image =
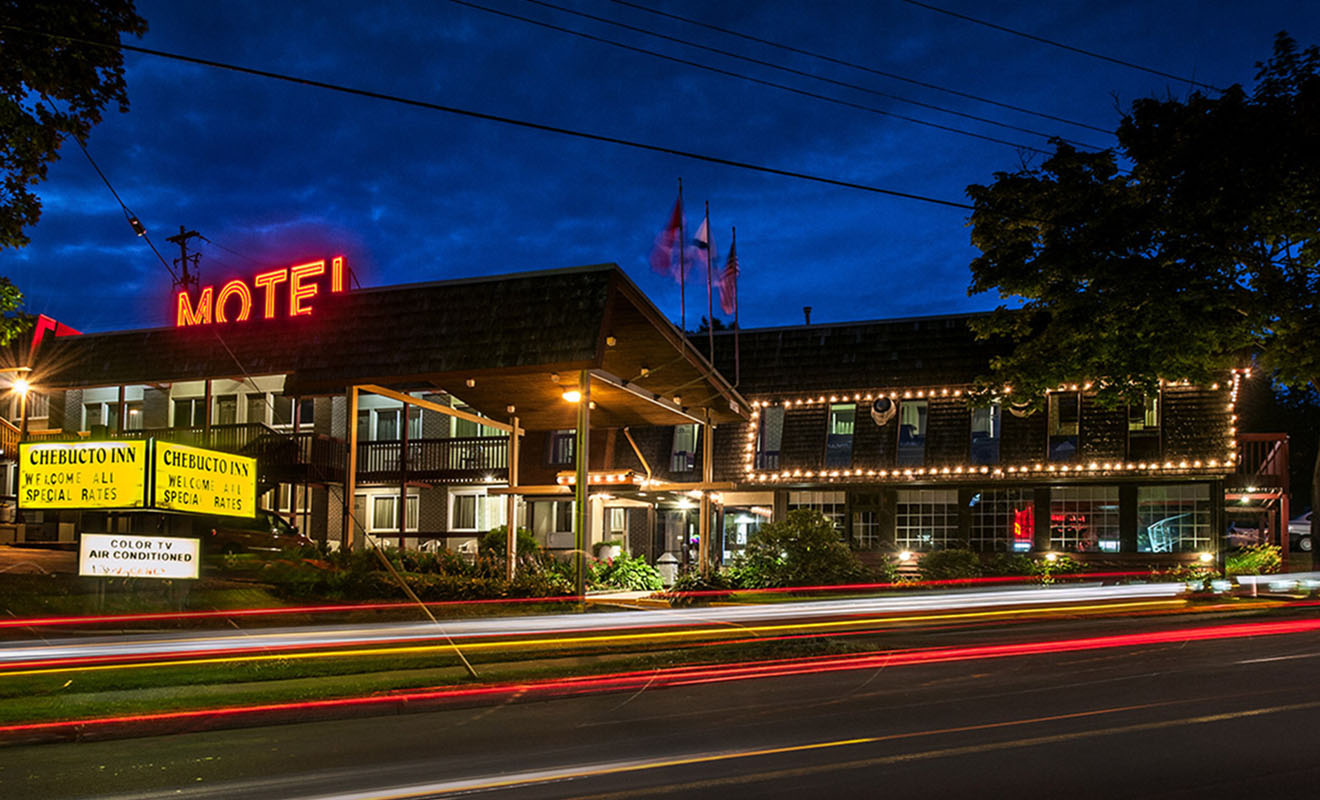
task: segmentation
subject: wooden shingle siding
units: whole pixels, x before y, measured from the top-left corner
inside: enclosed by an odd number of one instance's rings
[[[1091,462],[1120,461],[1125,459],[1127,454],[1127,411],[1125,406],[1114,409],[1107,409],[1099,405],[1093,396],[1082,393],[1079,429],[1079,461]]]
[[[1162,395],[1164,401],[1162,428],[1165,460],[1200,459],[1213,458],[1223,460],[1229,448],[1231,423],[1227,409],[1227,392],[1191,387],[1166,387]]]

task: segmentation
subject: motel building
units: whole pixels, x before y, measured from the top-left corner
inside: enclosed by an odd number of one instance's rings
[[[1206,386],[1167,385],[1140,405],[1114,410],[1098,407],[1087,385],[1059,387],[1035,413],[1007,403],[972,409],[965,396],[996,351],[971,335],[964,315],[717,332],[712,360],[706,334],[685,337],[617,266],[609,265],[350,290],[343,260],[334,257],[176,296],[174,326],[88,335],[45,321],[38,342],[17,347],[0,381],[24,374],[33,389],[22,398],[10,391],[0,441],[11,500],[23,484],[16,443],[149,439],[190,445],[255,458],[257,504],[282,515],[308,537],[333,547],[391,546],[475,551],[478,536],[513,517],[545,547],[563,554],[611,547],[683,565],[729,562],[761,525],[802,507],[820,510],[864,560],[907,557],[960,544],[982,552],[1060,553],[1116,565],[1185,562],[1217,554],[1230,513],[1287,521],[1286,436],[1237,436],[1237,396],[1250,381],[1243,370]],[[178,533],[185,515],[138,509],[23,509],[0,523],[0,540],[75,542],[82,533]]]

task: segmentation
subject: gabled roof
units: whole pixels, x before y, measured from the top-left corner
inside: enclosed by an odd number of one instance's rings
[[[581,369],[601,369],[663,398],[680,391],[725,421],[742,416],[747,407],[616,265],[604,264],[577,268],[377,288],[317,296],[311,317],[85,335],[48,341],[39,352],[35,381],[51,389],[149,383],[287,373],[286,394],[341,394],[349,385],[372,384],[445,389],[488,416],[503,420],[512,404],[526,427],[573,427],[572,413],[552,375],[569,384]],[[659,403],[629,400],[627,391],[598,404],[600,424],[674,424],[678,420]]]
[[[966,385],[989,371],[990,358],[1005,351],[1004,344],[977,340],[967,324],[978,315],[969,314],[741,330],[737,336],[740,352],[738,391],[747,395],[811,393],[876,388]],[[733,332],[718,332],[715,337],[716,365],[732,381],[735,374]],[[705,334],[693,339],[705,351]]]

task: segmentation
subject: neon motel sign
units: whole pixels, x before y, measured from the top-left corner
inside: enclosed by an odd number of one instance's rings
[[[282,316],[295,317],[312,315],[311,301],[322,289],[327,271],[326,260],[320,260],[260,273],[251,278],[251,286],[241,278],[230,280],[216,292],[212,285],[202,288],[194,305],[186,290],[176,293],[176,327],[182,327],[248,321],[256,310],[267,320]],[[338,256],[329,261],[328,293],[342,293],[346,287],[345,258]]]

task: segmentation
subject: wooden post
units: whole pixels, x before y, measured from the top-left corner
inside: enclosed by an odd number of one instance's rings
[[[700,572],[703,577],[709,577],[710,567],[711,506],[709,489],[701,489],[699,533],[699,556]],[[701,431],[702,443],[702,483],[708,486],[713,482],[713,465],[712,428],[709,409],[703,411],[703,422]]]
[[[400,476],[398,501],[399,505],[398,512],[399,550],[405,549],[406,525],[407,478],[409,438],[409,404],[404,402],[401,411],[401,424],[400,449],[398,463]]]
[[[126,397],[125,399],[126,387],[122,383],[118,388],[117,413],[117,421],[116,428],[114,432],[117,437],[122,436],[125,429]]]
[[[589,488],[589,453],[590,439],[589,432],[591,399],[590,388],[590,370],[581,370],[579,377],[579,389],[580,395],[577,413],[577,426],[575,440],[575,459],[576,463],[575,484],[574,536],[575,592],[580,597],[585,597],[586,585],[586,552],[588,529],[590,517],[588,504]]]
[[[213,386],[211,378],[205,381],[204,402],[205,406],[203,420],[203,442],[205,447],[211,447],[210,435],[211,431],[212,409],[213,397],[212,399]]]
[[[358,445],[357,430],[358,400],[358,386],[349,386],[346,395],[347,415],[345,440],[348,444],[344,484],[344,499],[343,524],[341,532],[341,546],[352,552],[357,542],[357,534],[354,528],[355,521],[354,512]]]
[[[506,578],[511,581],[515,578],[516,570],[517,546],[517,495],[512,491],[518,487],[519,429],[519,419],[515,415],[511,420],[512,429],[509,433],[506,458],[507,458],[508,485],[510,492],[507,497],[506,523],[507,535],[506,558]]]

